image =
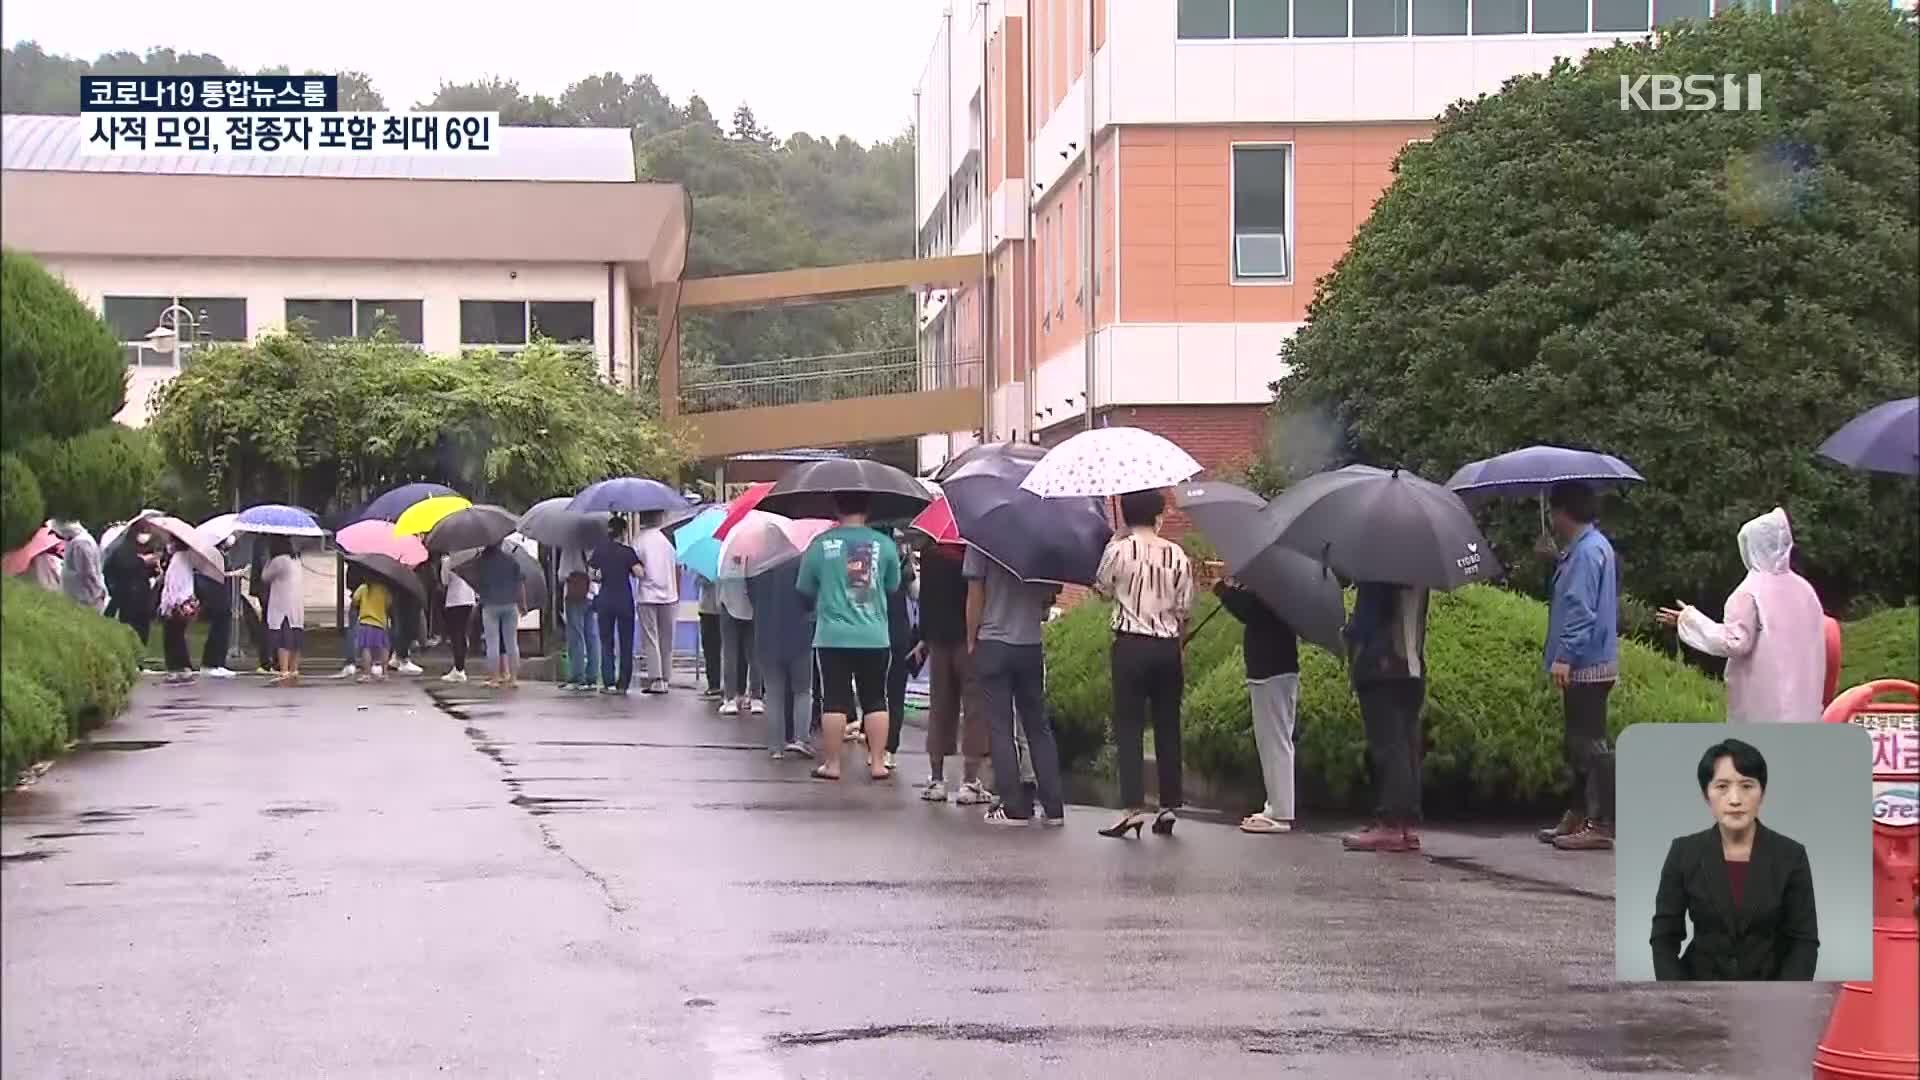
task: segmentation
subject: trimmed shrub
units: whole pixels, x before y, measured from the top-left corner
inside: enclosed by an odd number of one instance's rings
[[[1526,802],[1562,789],[1561,712],[1559,698],[1541,669],[1541,646],[1546,630],[1546,605],[1493,586],[1473,586],[1434,595],[1429,615],[1425,774],[1433,787],[1475,800]],[[1215,629],[1210,623],[1189,647],[1188,690],[1183,709],[1183,746],[1188,766],[1209,778],[1238,782],[1257,780],[1259,775],[1238,634],[1227,630],[1224,650],[1207,647]],[[1365,751],[1357,701],[1349,688],[1343,661],[1314,646],[1302,644],[1297,738],[1303,790],[1339,803],[1362,789],[1366,775]],[[1610,701],[1613,732],[1637,722],[1720,722],[1725,714],[1724,690],[1709,678],[1634,641],[1622,641],[1622,677]],[[1084,746],[1091,731],[1106,732],[1107,671],[1071,651],[1104,643],[1104,605],[1086,604],[1059,622],[1080,621],[1049,634],[1050,696],[1057,725],[1073,727],[1075,744]],[[1068,684],[1092,676],[1098,686]]]
[[[148,433],[115,423],[101,426],[64,440],[42,435],[22,445],[17,453],[33,471],[52,516],[81,520],[96,529],[111,521],[128,519],[150,504],[147,497],[160,481],[161,461],[156,443]]]
[[[65,438],[110,422],[126,402],[127,373],[121,346],[111,328],[65,284],[28,255],[9,250],[0,252],[0,396],[0,446],[11,449],[41,434]]]
[[[69,726],[55,695],[37,681],[23,674],[9,673],[6,677],[5,693],[0,695],[0,786],[10,786],[23,770],[35,763],[52,757],[64,747],[69,737]]]
[[[1842,628],[1842,648],[1843,664],[1839,685],[1841,690],[1877,679],[1895,678],[1920,683],[1920,607],[1907,606],[1883,610],[1864,619],[1844,624]]]
[[[18,580],[0,581],[0,680],[6,701],[4,779],[10,782],[23,768],[47,753],[47,701],[58,718],[60,744],[123,709],[138,675],[141,648],[132,630],[57,595]]]
[[[43,495],[33,470],[13,453],[0,454],[0,550],[11,551],[28,541],[42,525],[46,517]]]

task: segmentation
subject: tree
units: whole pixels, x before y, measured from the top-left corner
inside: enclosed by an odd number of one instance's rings
[[[130,518],[146,505],[153,505],[148,497],[160,479],[161,461],[150,433],[111,422],[64,440],[41,435],[19,447],[19,458],[33,471],[48,508],[59,516],[96,524]]]
[[[677,128],[685,119],[649,75],[636,75],[630,81],[613,71],[585,78],[569,86],[560,99],[561,107],[579,122],[587,126],[624,127],[634,132],[637,138],[646,138]]]
[[[265,337],[254,343],[202,347],[193,365],[157,391],[150,426],[170,467],[204,487],[213,505],[267,501],[293,502],[323,511],[354,504],[371,493],[411,480],[441,481],[478,498],[518,507],[618,474],[673,476],[684,459],[684,442],[652,419],[638,401],[602,381],[589,358],[544,341],[505,358],[486,350],[455,358],[431,357],[406,344],[381,339],[324,341],[290,335]]]
[[[1281,409],[1337,417],[1354,457],[1443,479],[1464,462],[1535,442],[1594,447],[1627,457],[1650,482],[1603,510],[1623,563],[1622,586],[1656,602],[1717,600],[1742,574],[1732,540],[1741,522],[1780,503],[1792,513],[1809,573],[1831,606],[1858,593],[1911,596],[1920,559],[1911,483],[1854,475],[1815,459],[1818,441],[1868,405],[1909,394],[1920,377],[1920,231],[1913,194],[1920,171],[1920,57],[1912,16],[1866,0],[1810,0],[1777,17],[1739,12],[1663,29],[1655,42],[1596,50],[1584,63],[1510,81],[1500,94],[1449,108],[1431,141],[1403,151],[1394,181],[1310,305],[1307,324],[1282,350],[1289,374],[1276,385]],[[1766,102],[1760,111],[1651,112],[1620,108],[1620,78],[1671,72],[1759,72]],[[1515,507],[1498,526],[1498,545],[1522,562],[1538,517]]]
[[[416,106],[416,111],[498,111],[503,126],[577,126],[578,121],[551,99],[543,95],[528,97],[522,93],[516,81],[492,77],[485,80],[458,84],[442,82],[433,98]]]
[[[770,144],[774,141],[772,133],[760,126],[751,107],[744,102],[732,113],[732,125],[728,135],[730,139],[764,145]]]
[[[126,369],[121,346],[111,329],[65,284],[28,255],[8,250],[0,253],[0,382],[0,447],[13,448],[39,435],[67,438],[109,422],[126,402]]]
[[[0,550],[10,551],[30,540],[46,518],[46,507],[33,471],[12,453],[0,453]]]

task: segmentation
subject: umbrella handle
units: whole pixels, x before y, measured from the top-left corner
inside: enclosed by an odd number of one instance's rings
[[[1215,607],[1215,609],[1206,616],[1186,637],[1182,642],[1183,646],[1190,643],[1206,625],[1216,617],[1223,608],[1221,607]]]

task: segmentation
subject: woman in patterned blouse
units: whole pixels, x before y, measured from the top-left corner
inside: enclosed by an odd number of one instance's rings
[[[1142,825],[1151,819],[1155,834],[1170,835],[1181,799],[1180,711],[1184,680],[1182,636],[1195,599],[1192,568],[1183,548],[1159,535],[1159,522],[1165,511],[1164,495],[1158,490],[1128,493],[1120,499],[1125,530],[1106,546],[1097,576],[1097,589],[1113,601],[1111,669],[1113,697],[1112,716],[1122,800],[1128,808],[1124,816],[1101,834],[1115,837],[1138,836]],[[1159,786],[1159,812],[1148,811],[1144,792],[1143,734],[1149,716],[1153,725]]]

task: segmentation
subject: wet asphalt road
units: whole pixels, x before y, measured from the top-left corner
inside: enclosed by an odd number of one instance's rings
[[[1309,1077],[1806,1076],[1832,992],[1808,985],[1682,990],[1613,988],[1607,857],[1568,863],[1526,838],[1432,834],[1433,858],[1344,854],[1329,833],[1247,838],[1221,825],[1183,821],[1175,837],[1120,842],[1095,835],[1110,812],[1070,807],[1067,830],[988,828],[971,809],[919,803],[911,790],[925,759],[908,754],[895,784],[809,782],[803,762],[767,760],[757,718],[719,718],[684,690],[665,700],[565,696],[543,685],[508,695],[414,683],[275,691],[248,680],[176,690],[144,686],[131,712],[6,805],[0,828],[0,1062],[7,1077],[523,1076],[640,1077]]]

